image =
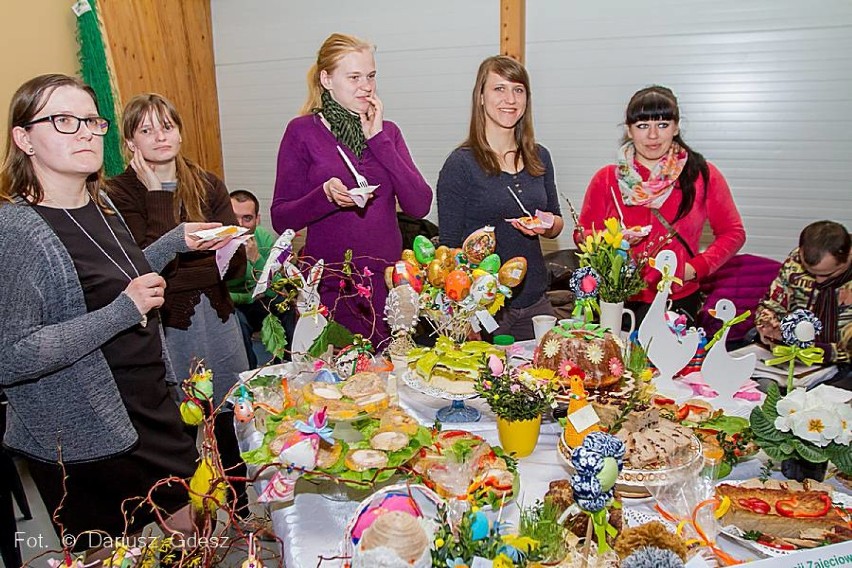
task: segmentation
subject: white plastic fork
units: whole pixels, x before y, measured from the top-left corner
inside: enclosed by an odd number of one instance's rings
[[[338,144],[337,149],[340,154],[354,177],[359,187],[363,188],[367,188],[369,184],[365,177],[360,174],[355,168],[342,148]]]
[[[529,217],[533,217],[533,215],[526,209],[522,203],[519,198],[512,189],[511,186],[507,186],[507,188],[512,196],[515,200],[523,212]]]

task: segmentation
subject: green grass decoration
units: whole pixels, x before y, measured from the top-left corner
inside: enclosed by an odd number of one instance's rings
[[[92,87],[97,95],[101,114],[110,121],[111,125],[104,139],[104,168],[107,177],[116,176],[126,168],[121,152],[120,127],[117,121],[116,105],[113,86],[107,60],[101,25],[97,13],[95,0],[88,0],[91,10],[77,17],[77,39],[79,48],[78,55],[81,78]]]

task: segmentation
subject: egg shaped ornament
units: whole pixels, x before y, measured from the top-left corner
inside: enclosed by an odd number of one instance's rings
[[[254,411],[252,403],[246,399],[239,399],[235,405],[233,410],[235,419],[241,423],[249,423],[254,417]]]
[[[425,265],[429,264],[435,257],[436,248],[432,242],[426,237],[422,235],[417,235],[414,239],[412,247],[414,252],[415,257],[418,263]]]
[[[394,264],[385,268],[384,273],[384,278],[387,288],[390,289],[394,287],[393,278],[394,271],[395,269]]]
[[[507,260],[500,268],[498,272],[498,279],[501,284],[512,288],[518,286],[523,280],[526,274],[527,268],[526,258],[518,256]]]
[[[498,282],[496,277],[492,274],[486,273],[475,280],[471,286],[470,295],[479,305],[485,306],[489,305],[495,300],[498,290]]]
[[[470,263],[475,264],[479,264],[487,257],[493,253],[496,247],[496,238],[493,226],[486,226],[475,231],[468,236],[463,243],[462,250]]]
[[[440,287],[444,284],[448,271],[446,267],[436,258],[428,264],[427,271],[427,279],[432,286]]]
[[[409,284],[416,293],[420,293],[423,286],[423,279],[422,274],[417,264],[402,260],[395,262],[393,269],[392,282],[394,287],[400,286],[404,284]]]
[[[489,274],[487,271],[480,268],[476,268],[471,271],[471,277],[473,281],[477,280],[479,278],[484,275]]]
[[[471,287],[471,280],[468,274],[464,270],[456,269],[447,274],[444,285],[445,295],[453,301],[460,302],[469,295]]]
[[[440,245],[435,250],[435,259],[443,265],[448,267],[452,265],[454,261],[450,248],[444,245]]]
[[[489,255],[480,262],[478,268],[486,271],[492,274],[497,274],[501,265],[501,260],[499,256],[495,253]]]
[[[401,259],[414,265],[418,264],[416,256],[412,249],[404,249],[401,256]]]

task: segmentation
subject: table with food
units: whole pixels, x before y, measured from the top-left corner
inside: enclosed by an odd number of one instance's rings
[[[725,326],[716,336],[695,341],[651,309],[635,339],[598,323],[589,287],[578,280],[575,317],[551,323],[532,341],[468,339],[475,330],[492,331],[492,317],[524,276],[523,259],[494,259],[494,233],[487,227],[471,235],[460,250],[443,250],[422,239],[386,274],[390,290],[385,315],[394,335],[382,354],[361,338],[342,348],[326,345],[312,355],[245,373],[235,392],[237,430],[260,500],[268,506],[286,566],[422,567],[491,566],[721,566],[768,561],[778,566],[796,566],[800,558],[820,567],[852,560],[851,486],[852,393],[828,386],[757,390],[748,380],[756,362],[724,351]],[[807,318],[799,315],[783,365],[807,355]],[[421,316],[432,325],[433,346],[415,345],[412,328]],[[664,303],[667,289],[665,279],[658,291]]]

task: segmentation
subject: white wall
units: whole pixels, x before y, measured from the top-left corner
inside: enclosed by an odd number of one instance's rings
[[[589,179],[601,165],[613,161],[621,137],[624,108],[633,92],[655,82],[671,87],[680,98],[684,140],[718,166],[728,179],[746,226],[748,252],[781,258],[795,245],[800,229],[810,221],[825,218],[837,219],[852,230],[852,60],[852,3],[848,0],[713,0],[665,0],[586,2],[551,0],[529,0],[527,12],[527,64],[534,84],[537,138],[551,149],[557,170],[559,189],[579,207]],[[558,244],[567,247],[571,236],[566,232]]]
[[[749,237],[745,251],[782,258],[794,244],[801,227],[814,219],[831,218],[852,225],[852,0],[666,0],[582,2],[575,0],[527,0],[527,64],[532,76],[537,137],[553,154],[559,189],[579,206],[592,172],[615,158],[626,103],[633,91],[653,83],[667,84],[680,96],[685,140],[724,171],[743,215]],[[305,96],[305,74],[322,40],[333,31],[352,33],[376,43],[379,87],[388,118],[399,123],[417,164],[433,188],[445,156],[466,136],[470,90],[479,61],[499,51],[499,1],[491,0],[408,2],[386,0],[358,3],[330,0],[310,3],[275,0],[211,0],[226,180],[230,188],[247,187],[261,196],[267,212],[273,189],[277,149],[286,122],[295,115]],[[550,248],[570,245],[570,231]]]
[[[320,2],[290,2],[278,0],[212,0],[212,17],[226,182],[230,190],[243,187],[253,190],[262,200],[262,211],[268,212],[273,190],[278,148],[286,123],[295,116],[306,97],[306,74],[322,41],[333,32],[351,33],[376,45],[378,93],[384,103],[385,117],[399,124],[418,167],[433,188],[446,155],[467,135],[470,92],[480,61],[499,51],[499,2],[492,0],[409,2],[378,0],[358,3],[341,0],[324,0]],[[437,218],[434,205],[430,218]]]

